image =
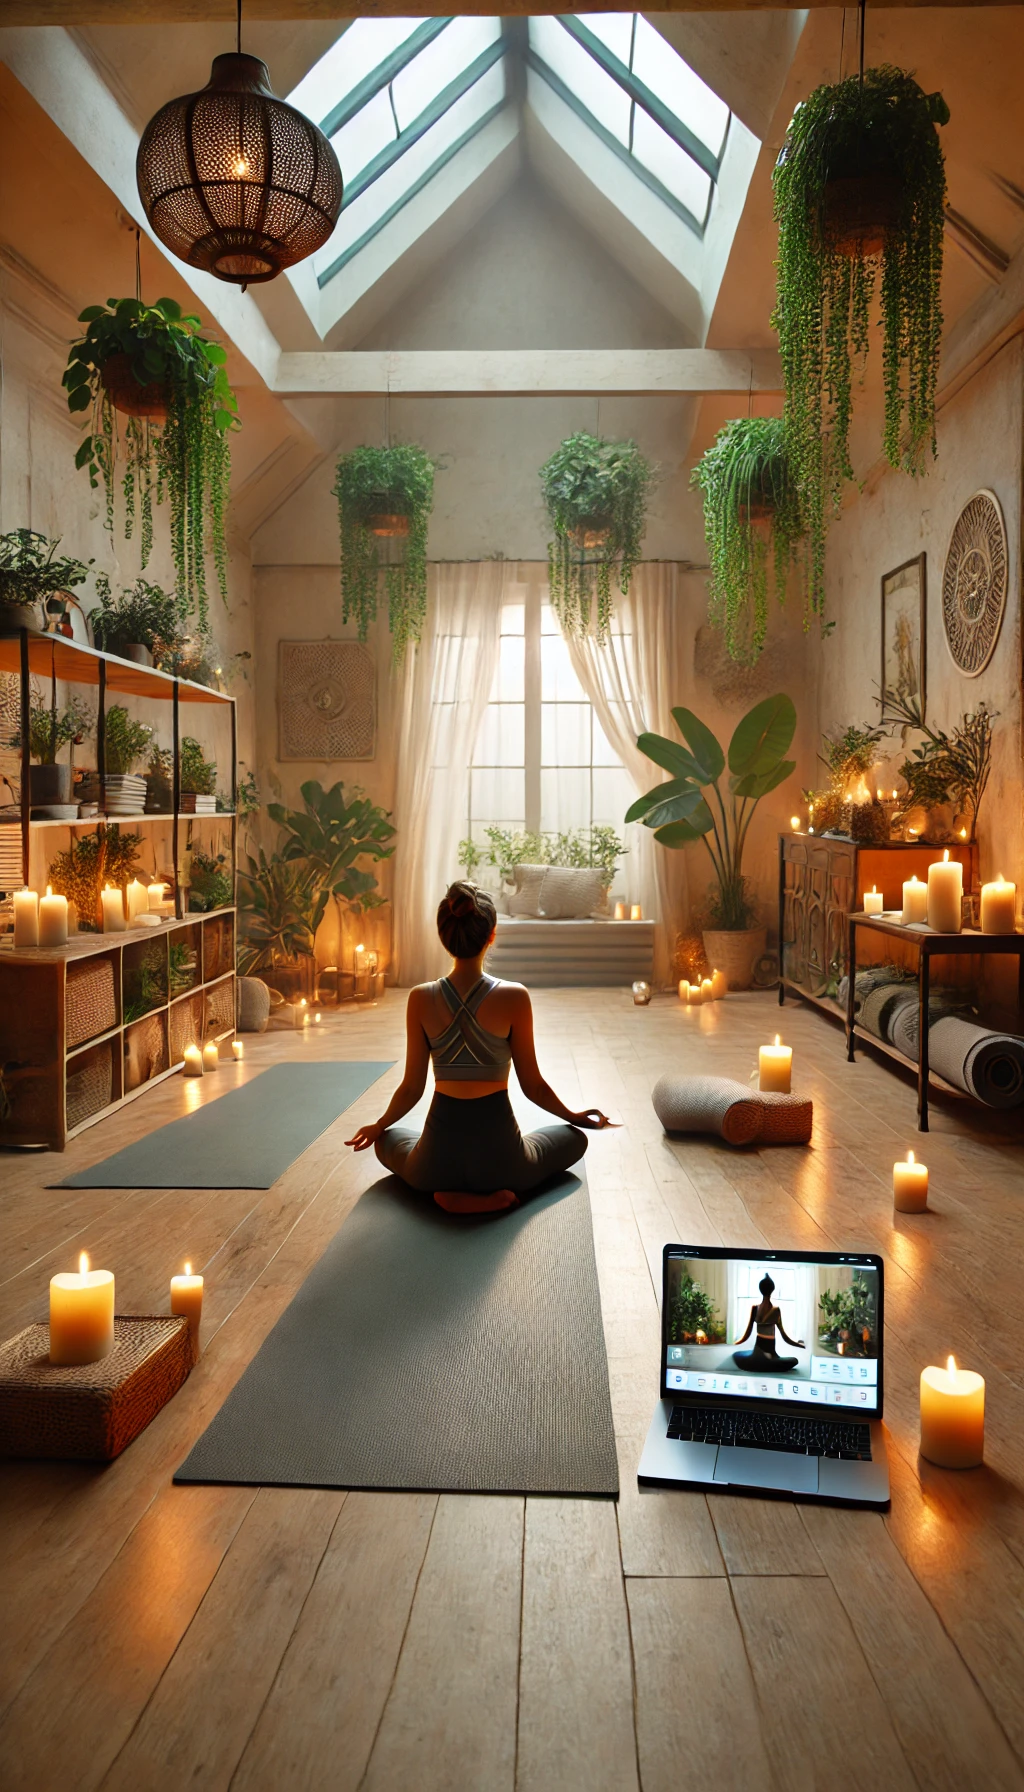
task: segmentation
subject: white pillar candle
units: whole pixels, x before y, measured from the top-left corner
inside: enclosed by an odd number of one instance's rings
[[[702,980],[701,985],[701,989],[702,1003],[710,1002],[713,998],[713,980],[709,977]]]
[[[678,985],[678,994],[681,1003],[686,1004],[688,997],[690,986],[689,980],[685,979],[680,979]]]
[[[871,891],[864,894],[864,914],[869,915],[881,916],[883,912],[883,895],[877,891],[877,887],[873,886]]]
[[[711,978],[713,999],[717,1000],[725,998],[728,987],[728,980],[726,974],[722,971],[715,969],[712,973]]]
[[[688,985],[687,996],[687,1000],[688,1006],[692,1006],[701,1005],[703,1001],[702,982],[692,982]]]
[[[24,947],[35,947],[39,942],[38,896],[34,890],[26,888],[14,892],[14,945],[16,949]]]
[[[626,919],[627,915],[627,904],[620,900],[615,902],[614,915],[615,921],[622,921]]]
[[[986,933],[1014,933],[1016,926],[1016,887],[1014,883],[1005,881],[1000,873],[994,882],[983,884],[981,894],[981,932]]]
[[[902,924],[907,925],[926,921],[928,912],[928,887],[914,875],[910,880],[903,883],[902,890],[903,897]]]
[[[217,1042],[212,1040],[205,1044],[202,1055],[204,1071],[209,1072],[218,1070],[219,1064],[219,1051]]]
[[[183,1054],[183,1074],[187,1077],[202,1077],[204,1068],[203,1063],[203,1054],[199,1046],[193,1043],[185,1046]]]
[[[945,1369],[929,1365],[922,1371],[920,1381],[920,1453],[928,1460],[942,1467],[953,1468],[973,1467],[982,1463],[984,1454],[984,1409],[985,1383],[982,1375],[957,1368],[954,1356],[950,1356]]]
[[[126,931],[126,922],[122,895],[120,889],[107,884],[101,893],[102,917],[103,922],[102,929],[104,933]]]
[[[68,935],[68,900],[62,895],[53,893],[51,888],[48,884],[45,896],[41,899],[39,907],[39,945],[43,947],[57,947],[67,943]]]
[[[155,882],[147,885],[147,899],[149,911],[157,913],[160,911],[163,903],[166,886],[163,882]]]
[[[150,907],[148,889],[138,878],[133,878],[127,887],[126,895],[128,926],[134,926],[138,915],[148,912]]]
[[[941,861],[935,862],[928,867],[927,901],[927,919],[929,927],[939,933],[960,933],[962,925],[962,866],[957,862],[951,862],[948,847]]]
[[[639,921],[643,919],[642,906],[638,903],[631,904],[630,915],[631,921]]]
[[[61,1273],[50,1279],[49,1336],[50,1363],[63,1365],[86,1364],[101,1360],[114,1346],[114,1276],[110,1271],[91,1271],[87,1254],[80,1254],[78,1273]]]
[[[759,1047],[759,1091],[787,1094],[791,1092],[792,1047],[782,1045],[780,1036],[776,1035],[774,1045]]]
[[[242,1060],[244,1056],[244,1045],[242,1041],[238,1039],[234,1039],[231,1046],[233,1059],[237,1062]]]
[[[913,1150],[907,1153],[907,1162],[895,1162],[893,1168],[893,1193],[895,1210],[901,1212],[919,1212],[927,1210],[929,1178],[927,1166],[916,1162]]]
[[[194,1354],[198,1356],[199,1336],[203,1301],[204,1279],[201,1275],[193,1274],[190,1263],[186,1262],[183,1274],[172,1276],[170,1284],[170,1310],[173,1315],[187,1317]]]

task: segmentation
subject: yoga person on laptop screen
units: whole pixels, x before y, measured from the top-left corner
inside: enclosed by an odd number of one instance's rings
[[[403,1079],[381,1119],[360,1128],[348,1143],[358,1151],[374,1147],[379,1161],[419,1193],[430,1194],[446,1211],[462,1214],[497,1212],[512,1207],[548,1179],[580,1161],[588,1142],[579,1128],[600,1129],[612,1124],[598,1109],[570,1112],[543,1078],[536,1060],[531,999],[523,985],[492,979],[482,965],[496,932],[496,909],[489,894],[462,880],[451,885],[440,905],[437,920],[439,938],[454,962],[448,977],[412,988],[407,1004],[407,1055]],[[509,1101],[507,1087],[510,1063],[527,1098],[564,1122],[522,1136]],[[432,1059],[436,1090],[421,1134],[395,1125],[420,1099]]]
[[[736,1343],[743,1344],[756,1326],[756,1344],[748,1353],[737,1350],[734,1354],[734,1361],[738,1367],[752,1371],[785,1372],[795,1368],[799,1358],[779,1356],[776,1349],[775,1334],[777,1329],[784,1341],[800,1351],[806,1349],[805,1341],[790,1338],[784,1328],[780,1309],[773,1301],[775,1282],[766,1273],[758,1285],[762,1299],[760,1303],[752,1305],[746,1329]]]

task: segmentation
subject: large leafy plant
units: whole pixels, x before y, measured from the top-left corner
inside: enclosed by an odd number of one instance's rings
[[[652,468],[633,441],[614,442],[579,431],[566,439],[540,469],[543,498],[555,539],[548,544],[549,580],[552,604],[566,633],[584,635],[593,626],[598,641],[605,641],[612,617],[612,575],[625,596],[642,549]]]
[[[105,488],[107,530],[113,535],[116,468],[121,464],[126,538],[131,539],[138,521],[142,568],[146,567],[153,542],[153,502],[168,498],[177,605],[182,616],[195,609],[203,627],[207,617],[207,537],[221,596],[227,602],[227,557],[225,526],[230,468],[229,434],[238,424],[236,399],[227,378],[225,348],[202,335],[200,317],[184,314],[176,301],[164,297],[149,307],[139,299],[125,298],[86,308],[78,319],[87,329],[72,346],[63,380],[71,413],[91,413],[91,431],[79,447],[75,466],[88,468],[91,485]],[[116,364],[131,389],[157,388],[166,411],[165,421],[119,412],[111,394],[110,363],[120,355],[128,362]]]
[[[673,708],[672,715],[685,744],[650,732],[638,737],[638,748],[671,776],[641,797],[628,810],[625,821],[639,821],[653,830],[658,843],[674,849],[702,839],[710,856],[718,885],[714,919],[726,931],[740,931],[750,924],[750,906],[742,871],[743,854],[749,828],[759,802],[792,774],[796,762],[785,758],[795,733],[796,713],[791,698],[780,693],[756,705],[738,724],[726,753],[711,730],[686,708]]]
[[[426,613],[427,581],[426,543],[437,462],[424,450],[409,443],[383,447],[362,446],[338,458],[333,492],[338,501],[343,621],[356,620],[360,640],[364,640],[377,613],[378,587],[382,579],[386,591],[394,662],[400,664],[408,644],[420,640]],[[408,523],[404,531],[385,537],[380,525],[393,526],[392,518]],[[399,558],[388,562],[384,542],[399,544]]]
[[[269,857],[261,847],[257,856],[246,854],[247,869],[239,874],[239,896],[244,938],[239,947],[238,966],[242,975],[251,975],[260,970],[313,955],[315,929],[313,920],[317,899],[314,877],[306,865],[286,860],[277,852]]]
[[[19,528],[0,536],[0,602],[29,607],[55,594],[82,584],[88,575],[88,568],[93,562],[84,562],[75,557],[58,556],[59,541],[27,528]]]
[[[394,848],[389,844],[396,832],[388,812],[358,792],[347,800],[341,781],[325,792],[317,780],[309,780],[301,786],[303,809],[294,811],[278,803],[268,804],[268,816],[285,831],[280,855],[286,864],[305,866],[315,892],[312,925],[314,935],[324,916],[329,898],[358,902],[377,889],[377,877],[356,862],[363,857],[379,861],[392,855]]]
[[[854,368],[868,353],[872,304],[878,291],[883,335],[884,451],[891,465],[916,474],[924,471],[927,454],[935,452],[935,398],[942,320],[940,300],[945,194],[944,158],[935,127],[950,117],[941,93],[926,95],[910,74],[887,65],[815,90],[797,109],[773,175],[775,216],[778,223],[777,298],[773,321],[779,335],[786,394],[784,414],[788,452],[810,537],[810,597],[820,611],[824,593],[824,542],[828,515],[839,500],[843,481],[852,477],[849,444]],[[856,219],[857,206],[876,214],[876,224]]]
[[[51,765],[56,763],[58,751],[65,745],[78,744],[94,729],[96,719],[83,700],[72,694],[65,706],[53,705],[34,699],[29,702],[29,749],[31,758],[40,764]],[[12,749],[21,750],[22,744],[20,727],[11,737],[8,743]]]
[[[171,651],[182,636],[176,598],[159,586],[141,577],[115,596],[108,576],[99,573],[95,581],[100,602],[88,615],[95,645],[106,651],[117,653],[126,645],[140,643],[156,655]]]
[[[729,656],[741,663],[754,664],[764,645],[767,628],[769,585],[771,581],[779,604],[785,601],[787,576],[797,562],[804,531],[799,498],[786,451],[784,425],[779,418],[741,418],[728,422],[693,470],[691,483],[702,493],[705,533],[710,560],[710,621],[723,631]]]

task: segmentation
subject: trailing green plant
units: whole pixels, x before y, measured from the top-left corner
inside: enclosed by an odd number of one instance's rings
[[[130,540],[138,522],[142,568],[147,565],[153,539],[153,502],[168,499],[177,606],[182,617],[194,609],[202,626],[207,617],[207,539],[221,596],[227,603],[227,555],[225,527],[230,469],[229,433],[238,425],[236,398],[228,381],[224,346],[202,335],[200,317],[184,314],[176,301],[165,297],[148,307],[140,299],[124,298],[85,308],[78,320],[86,326],[83,336],[72,345],[63,380],[71,413],[91,412],[91,430],[78,449],[75,465],[87,468],[92,487],[104,483],[107,530],[113,536],[116,468],[123,463],[121,483],[125,509],[125,537]],[[114,355],[128,356],[129,375],[140,388],[158,386],[167,405],[165,422],[118,413],[104,381],[104,371]]]
[[[19,528],[0,536],[0,603],[30,607],[55,594],[81,585],[87,577],[92,561],[84,562],[76,557],[58,556],[59,541],[27,528]]]
[[[616,442],[578,431],[566,439],[540,469],[543,498],[555,539],[548,544],[549,582],[552,605],[565,633],[583,636],[593,627],[597,641],[606,642],[613,611],[612,576],[625,596],[642,551],[648,494],[655,473],[633,440]]]
[[[100,572],[95,581],[100,602],[88,615],[95,645],[102,650],[116,653],[127,644],[139,643],[152,651],[166,651],[182,637],[176,599],[161,587],[141,577],[115,597],[108,576]]]
[[[235,806],[239,820],[246,821],[259,812],[261,805],[260,792],[255,772],[249,770],[237,778]]]
[[[400,664],[409,643],[419,642],[426,613],[427,589],[426,533],[433,504],[434,478],[438,463],[424,450],[408,443],[376,448],[364,445],[338,458],[333,492],[338,501],[343,621],[356,620],[360,641],[364,641],[377,613],[379,584],[382,580],[387,597],[394,664]],[[376,518],[407,518],[407,533],[389,538],[405,544],[399,563],[387,563],[382,543],[386,538],[373,531]]]
[[[166,1001],[164,971],[163,942],[153,942],[134,958],[134,962],[125,966],[125,985],[123,1001],[123,1022],[129,1025]]]
[[[280,854],[287,864],[304,864],[313,882],[315,897],[312,922],[314,934],[322,921],[330,898],[353,902],[376,890],[378,878],[356,862],[364,857],[378,861],[390,857],[395,849],[389,844],[396,832],[389,813],[357,790],[347,799],[341,781],[325,792],[317,780],[309,780],[300,787],[304,808],[294,811],[278,803],[268,805],[268,816],[285,832]]]
[[[124,889],[137,873],[142,836],[137,833],[122,834],[118,825],[99,823],[94,831],[73,838],[68,849],[57,853],[48,870],[47,881],[56,893],[65,895],[77,907],[79,928],[84,931],[102,931],[100,892],[107,883]]]
[[[849,451],[854,367],[868,352],[872,303],[878,290],[883,334],[884,452],[891,465],[919,475],[935,448],[935,396],[942,321],[940,296],[945,198],[944,158],[935,127],[950,115],[941,94],[926,95],[909,74],[887,64],[817,89],[797,107],[773,176],[775,217],[778,224],[777,299],[772,321],[778,332],[786,393],[784,410],[787,450],[809,535],[809,599],[819,614],[824,605],[824,548],[827,520],[852,472]],[[888,196],[891,219],[875,240],[840,235],[835,211],[850,183],[863,177]]]
[[[71,743],[78,744],[94,729],[95,717],[84,701],[73,694],[64,706],[54,706],[33,698],[29,707],[29,749],[32,759],[41,764],[54,765],[60,748]],[[10,738],[7,744],[13,749],[21,751],[22,738],[20,727]]]
[[[881,699],[887,719],[902,724],[903,730],[915,730],[926,737],[899,768],[908,788],[902,804],[904,813],[918,804],[933,808],[951,800],[969,819],[969,840],[976,840],[978,814],[991,771],[993,722],[998,714],[982,703],[975,711],[966,713],[950,733],[925,722],[918,694],[887,690]]]
[[[150,749],[154,734],[153,728],[132,718],[124,705],[113,705],[104,716],[104,756],[106,773],[113,776],[130,774]]]
[[[182,793],[209,795],[216,794],[216,763],[206,760],[201,744],[194,737],[185,736],[181,739],[179,751],[179,785]]]
[[[315,930],[313,920],[318,898],[315,877],[306,863],[286,859],[278,852],[268,857],[261,847],[256,857],[246,854],[247,869],[239,874],[240,919],[244,932],[238,951],[238,969],[244,976],[313,954]]]
[[[788,574],[799,565],[804,526],[796,484],[790,469],[782,419],[749,417],[731,420],[719,432],[692,472],[691,484],[702,493],[705,535],[710,560],[709,619],[723,632],[728,653],[738,663],[753,665],[763,649],[767,630],[769,583],[773,584],[777,602],[784,603]]]
[[[231,905],[233,898],[233,883],[226,853],[213,855],[200,850],[192,850],[189,874],[189,912],[205,913]]]
[[[460,841],[457,862],[471,874],[484,861],[497,868],[503,881],[512,882],[516,864],[543,864],[562,867],[595,868],[601,870],[604,887],[608,888],[613,883],[618,860],[626,849],[613,826],[597,825],[593,827],[546,833],[491,826],[484,830],[488,845],[485,852],[471,838]]]
[[[716,918],[723,931],[741,931],[750,924],[751,903],[741,867],[748,830],[759,802],[792,775],[796,762],[785,759],[796,729],[796,713],[791,698],[780,693],[757,704],[737,725],[726,753],[710,729],[686,708],[674,708],[671,713],[685,744],[650,732],[638,737],[637,747],[671,776],[635,801],[627,812],[625,822],[639,821],[653,830],[657,842],[671,849],[702,839],[711,859],[717,883]],[[726,790],[721,784],[728,770]]]

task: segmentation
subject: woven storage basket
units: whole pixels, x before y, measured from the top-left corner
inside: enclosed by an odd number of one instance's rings
[[[111,1461],[142,1431],[186,1380],[194,1361],[188,1321],[181,1317],[114,1317],[115,1341],[112,1352],[95,1364],[58,1367],[49,1363],[49,1326],[41,1323],[30,1326],[0,1347],[0,1456]]]
[[[235,1023],[234,1008],[235,1000],[233,982],[227,980],[207,992],[207,1016],[206,1029],[208,1037],[234,1028]]]
[[[810,1142],[813,1126],[813,1104],[812,1099],[793,1094],[762,1092],[759,1097],[764,1106],[763,1124],[758,1143],[771,1145],[792,1144],[806,1144]]]
[[[110,1104],[114,1098],[113,1065],[109,1044],[96,1049],[80,1067],[69,1071],[66,1084],[66,1124],[69,1131]]]
[[[117,1006],[115,964],[112,957],[95,957],[68,964],[66,973],[65,1006],[66,1048],[70,1049],[105,1031],[112,1029],[117,1023]]]
[[[182,1062],[185,1045],[201,1042],[203,1031],[204,999],[200,993],[187,999],[174,1003],[169,1011],[170,1063]]]

